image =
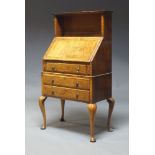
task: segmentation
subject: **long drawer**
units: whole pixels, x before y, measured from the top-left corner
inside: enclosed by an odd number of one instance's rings
[[[72,77],[70,76],[60,75],[45,73],[44,74],[43,72],[42,77],[43,84],[47,85],[56,86],[66,87],[80,89],[89,90],[90,88],[90,82],[89,78]]]
[[[51,72],[67,73],[74,74],[85,75],[89,75],[90,73],[90,66],[85,64],[73,64],[61,63],[47,62],[45,63],[44,64],[44,71]]]
[[[89,102],[89,91],[87,90],[82,90],[67,88],[63,87],[59,87],[46,85],[42,85],[42,94],[46,96],[48,96],[57,97],[65,99],[76,100],[85,102]]]

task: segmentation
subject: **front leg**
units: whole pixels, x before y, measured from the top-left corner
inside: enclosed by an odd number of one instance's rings
[[[47,97],[43,96],[40,96],[39,99],[39,103],[40,109],[42,113],[43,119],[43,124],[41,128],[42,130],[46,129],[46,115],[45,108],[45,104],[44,104]]]
[[[60,120],[61,122],[65,121],[64,118],[64,112],[65,100],[63,99],[61,99],[61,116]]]
[[[91,103],[89,104],[88,105],[88,109],[90,116],[90,142],[96,142],[96,140],[94,134],[94,123],[95,115],[97,107],[96,104]]]
[[[108,98],[107,101],[109,103],[109,107],[108,116],[107,127],[109,132],[112,132],[112,130],[110,126],[111,126],[111,118],[114,106],[115,102],[114,98]]]

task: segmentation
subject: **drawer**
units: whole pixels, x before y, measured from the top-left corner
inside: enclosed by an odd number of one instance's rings
[[[90,73],[90,67],[89,65],[81,64],[72,64],[62,63],[58,63],[46,62],[44,65],[44,71],[51,72],[56,72],[65,73],[78,74],[89,75]]]
[[[90,88],[90,82],[89,78],[83,78],[75,77],[60,75],[51,74],[43,73],[42,78],[43,82],[42,80],[43,84],[47,85],[58,86],[73,88],[80,89],[89,90]]]
[[[42,90],[42,94],[45,96],[59,97],[60,98],[74,100],[86,102],[89,102],[89,91],[87,90],[81,90],[68,88],[60,87],[45,85],[41,86],[43,87]]]

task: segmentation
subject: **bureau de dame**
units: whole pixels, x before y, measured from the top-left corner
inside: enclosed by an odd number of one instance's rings
[[[95,115],[97,108],[96,103],[103,100],[107,100],[109,107],[107,123],[107,128],[110,132],[110,125],[112,113],[114,106],[114,100],[112,97],[112,11],[82,11],[80,12],[70,12],[64,13],[54,14],[54,29],[55,35],[43,57],[42,64],[42,95],[39,99],[39,104],[43,117],[43,124],[42,129],[46,129],[46,124],[45,101],[47,97],[55,97],[60,99],[61,103],[62,112],[61,116],[60,121],[64,121],[64,112],[65,100],[79,101],[87,104],[88,109],[90,118],[90,141],[95,142],[96,140],[94,134],[94,123]]]

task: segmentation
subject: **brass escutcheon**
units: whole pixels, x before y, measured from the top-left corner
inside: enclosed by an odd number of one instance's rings
[[[52,86],[54,84],[54,80],[52,80]]]
[[[79,83],[77,81],[76,83],[76,88],[80,87],[79,86]]]
[[[80,67],[78,65],[77,69],[77,73],[79,73]]]
[[[55,94],[53,90],[52,93],[53,96]]]

